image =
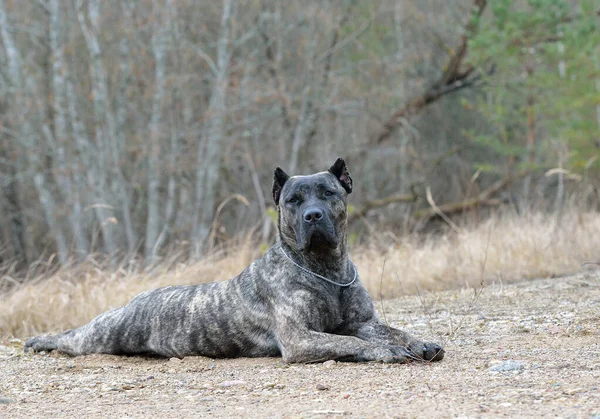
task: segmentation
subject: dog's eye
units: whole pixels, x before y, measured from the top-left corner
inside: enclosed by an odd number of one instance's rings
[[[297,197],[293,197],[289,199],[288,200],[287,202],[291,204],[294,204],[299,202],[299,199]]]
[[[326,190],[328,191],[325,191],[325,196],[333,196],[334,194],[334,192],[330,190]]]

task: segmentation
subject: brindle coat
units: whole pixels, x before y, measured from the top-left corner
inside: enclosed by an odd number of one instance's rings
[[[57,350],[72,355],[99,353],[134,355],[149,354],[179,358],[191,355],[201,355],[209,357],[239,357],[282,356],[286,362],[314,362],[326,360],[404,362],[410,359],[440,361],[445,352],[438,344],[421,342],[405,332],[390,327],[380,321],[375,312],[372,300],[358,278],[352,282],[357,274],[347,252],[347,196],[352,190],[352,180],[341,158],[328,171],[306,176],[290,177],[278,167],[275,171],[273,197],[279,209],[278,221],[279,235],[275,244],[263,255],[232,280],[191,286],[169,286],[140,294],[127,305],[102,314],[84,326],[55,335],[44,335],[29,339],[25,344],[26,350],[41,351]],[[343,285],[335,285],[312,274],[317,274]]]

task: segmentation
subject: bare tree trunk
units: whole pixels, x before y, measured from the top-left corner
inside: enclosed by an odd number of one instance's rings
[[[27,149],[26,153],[29,164],[34,170],[33,180],[46,221],[57,247],[58,257],[61,264],[65,265],[68,259],[68,247],[66,237],[55,215],[55,202],[47,186],[43,168],[37,150],[36,137],[28,115],[27,109],[23,100],[26,92],[33,96],[38,92],[33,77],[24,77],[24,68],[22,58],[8,29],[9,25],[4,0],[0,0],[0,32],[8,63],[8,72],[10,80],[15,91],[14,104],[18,119],[16,125],[20,127],[20,132],[22,140]],[[39,123],[44,124],[45,117],[38,114],[37,118]]]
[[[129,40],[124,36],[120,41],[119,47],[120,63],[119,95],[117,103],[116,125],[116,141],[117,155],[122,150],[126,142],[125,135],[125,131],[128,111],[127,110],[128,97],[127,93],[128,85],[132,82],[129,51]],[[138,239],[131,216],[131,202],[125,176],[116,161],[114,166],[116,173],[116,184],[117,194],[119,198],[127,242],[128,251],[131,255],[136,251],[138,244]],[[132,11],[133,4],[128,1],[122,1],[122,7],[127,25],[132,27],[133,23]]]
[[[292,152],[289,167],[291,173],[295,173],[298,169],[298,165],[300,150],[303,148],[310,150],[310,143],[317,131],[318,122],[321,112],[317,107],[320,99],[325,96],[330,76],[332,59],[339,37],[340,30],[349,17],[352,6],[352,1],[349,5],[339,19],[336,26],[333,30],[328,48],[322,56],[323,67],[319,70],[317,67],[317,63],[315,39],[312,40],[309,47],[309,79],[308,84],[303,91],[301,109],[292,144]],[[313,86],[310,80],[314,79],[316,74],[321,76],[316,77],[317,81]]]
[[[250,141],[246,141],[245,148],[246,158],[250,172],[258,203],[259,214],[263,224],[261,238],[262,243],[266,243],[270,234],[272,226],[272,220],[267,215],[267,207],[259,176],[257,172],[252,150],[250,145]],[[250,83],[252,74],[255,69],[255,65],[252,61],[248,61],[245,68],[240,90],[240,101],[244,110],[243,114],[244,122],[244,126],[250,126],[251,120],[249,110],[254,99],[253,93],[254,89],[251,88]],[[261,133],[257,128],[246,130],[247,137],[254,136],[256,141],[258,141]]]
[[[110,230],[114,224],[110,209],[105,203],[104,194],[101,188],[99,181],[104,176],[102,162],[95,160],[93,156],[98,154],[98,147],[94,146],[89,139],[84,124],[79,115],[77,100],[72,80],[67,76],[66,83],[66,88],[70,120],[77,151],[81,158],[82,165],[85,169],[85,176],[77,179],[78,187],[80,189],[87,187],[92,197],[90,201],[95,202],[90,206],[99,222],[101,230],[110,237]]]
[[[127,121],[128,111],[127,112],[128,89],[129,84],[133,82],[131,73],[131,69],[129,55],[130,55],[129,44],[129,30],[126,29],[124,34],[119,41],[119,85],[117,103],[116,116],[117,144],[119,148],[123,147],[126,139],[124,134]],[[131,1],[127,0],[121,0],[121,7],[124,17],[124,25],[128,28],[134,26],[133,15],[133,5]]]
[[[107,178],[108,169],[113,164],[117,165],[119,161],[112,161],[116,129],[115,120],[112,114],[108,97],[107,78],[102,61],[102,51],[97,37],[98,29],[99,8],[100,2],[96,0],[87,1],[87,17],[83,10],[83,0],[77,0],[77,16],[90,56],[92,80],[92,92],[95,120],[94,128],[98,153],[99,167],[96,182],[96,193],[102,202],[93,207],[101,227],[105,252],[111,256],[114,256],[118,248],[117,240],[115,236],[113,208],[109,203],[110,190]]]
[[[193,107],[189,93],[177,83],[172,92],[170,143],[170,149],[167,168],[168,174],[166,201],[164,205],[164,218],[163,227],[155,245],[157,254],[169,235],[173,232],[178,216],[183,219],[187,217],[186,209],[192,210],[187,204],[178,209],[178,200],[179,194],[182,189],[181,178],[182,169],[179,164],[181,160],[181,152],[180,141],[187,135],[186,129],[192,125],[195,118]],[[182,46],[185,42],[179,23],[178,9],[174,0],[169,0],[168,6],[169,18],[172,24],[172,33],[174,45]],[[179,47],[173,57],[173,65],[180,73],[185,71],[186,58],[183,49]]]
[[[527,128],[526,151],[525,159],[529,165],[533,165],[535,156],[536,134],[536,121],[535,108],[536,98],[530,87],[527,96]],[[524,179],[523,188],[523,201],[528,207],[531,203],[529,202],[531,191],[532,174],[528,174]],[[532,78],[534,71],[532,53],[528,51],[526,67],[526,73],[528,78]]]
[[[86,128],[79,114],[77,98],[73,82],[68,71],[65,80],[65,87],[69,119],[73,136],[75,143],[75,147],[80,159],[81,165],[84,171],[83,176],[76,177],[77,189],[82,190],[87,188],[92,195],[96,195],[95,179],[101,175],[98,169],[98,163],[93,157],[97,152],[97,148],[93,145],[88,137]]]
[[[67,216],[75,239],[76,247],[75,251],[78,258],[83,259],[89,253],[89,243],[83,227],[83,214],[79,191],[77,189],[78,185],[73,182],[71,178],[78,163],[74,161],[74,155],[69,158],[71,164],[67,163],[65,145],[68,139],[67,128],[67,116],[65,92],[66,88],[65,77],[67,70],[63,52],[62,29],[60,0],[51,0],[49,5],[50,17],[49,30],[50,46],[52,54],[52,77],[54,120],[54,138],[56,145],[56,154],[55,158],[58,168],[56,177],[60,192],[71,207],[71,214]]]
[[[66,239],[54,215],[56,206],[55,200],[47,187],[45,178],[42,173],[36,173],[34,177],[34,183],[39,194],[40,200],[45,216],[49,223],[49,227],[56,242],[58,255],[60,261],[62,265],[65,265],[68,259],[68,247]]]
[[[563,170],[559,170],[558,175],[558,182],[555,200],[555,211],[557,215],[557,226],[560,221],[564,205],[564,197],[565,193],[564,180],[564,174]],[[563,165],[565,150],[567,146],[562,139],[558,139],[559,155],[559,168],[562,169]],[[560,78],[563,79],[566,77],[566,64],[564,57],[559,60],[558,69]],[[559,42],[557,46],[560,54],[564,56],[565,50],[565,43]],[[565,119],[564,113],[560,118]]]
[[[190,257],[194,258],[199,256],[206,247],[206,240],[210,233],[214,212],[221,160],[221,154],[225,140],[225,101],[229,76],[229,62],[231,54],[230,43],[230,33],[237,0],[223,0],[223,9],[221,23],[221,31],[218,42],[217,51],[217,72],[211,94],[210,104],[206,114],[206,118],[202,133],[202,143],[198,149],[196,179],[196,191],[190,253]]]
[[[289,113],[288,104],[286,100],[285,85],[285,81],[282,75],[281,64],[283,57],[283,49],[281,46],[281,40],[277,37],[270,37],[264,25],[264,20],[259,28],[261,38],[265,47],[265,57],[268,62],[268,73],[272,81],[279,98],[280,102],[279,108],[283,123],[284,134],[283,139],[287,145],[287,140],[288,134],[293,140],[292,127]],[[278,22],[281,14],[278,10],[274,11],[269,10],[267,14],[277,16]],[[282,6],[276,2],[274,6],[278,8]],[[282,147],[284,150],[286,147]]]
[[[168,14],[163,6],[161,11],[156,1],[155,4],[154,16],[155,22],[152,39],[152,48],[155,64],[155,78],[154,83],[155,89],[152,104],[152,113],[150,125],[149,145],[147,161],[148,169],[148,190],[145,247],[145,256],[147,263],[152,264],[156,261],[155,247],[158,237],[161,223],[159,206],[160,202],[160,165],[161,143],[163,138],[162,129],[162,105],[165,94],[165,82],[167,47],[168,40],[166,30],[168,22],[163,16]]]
[[[316,116],[313,103],[314,99],[311,85],[316,72],[315,66],[316,56],[316,33],[309,43],[307,53],[308,57],[307,66],[307,84],[302,91],[302,95],[300,111],[293,137],[292,143],[292,147],[289,165],[288,165],[290,173],[296,174],[298,167],[299,156],[301,148],[307,143],[309,134],[314,131],[316,121]],[[316,17],[315,15],[312,20],[311,33],[315,33]]]
[[[259,205],[260,212],[263,219],[262,221],[263,223],[261,238],[262,243],[266,243],[271,233],[271,230],[273,223],[269,216],[268,218],[267,212],[267,208],[266,201],[264,197],[260,181],[253,159],[252,155],[248,147],[246,155],[251,174],[252,181],[255,191]]]
[[[307,141],[309,134],[313,129],[316,122],[316,116],[314,112],[311,94],[311,90],[310,86],[307,86],[303,89],[301,106],[299,119],[296,126],[292,143],[292,148],[289,166],[290,173],[296,174],[298,169],[298,164],[300,151]]]
[[[168,236],[171,232],[176,212],[176,203],[178,184],[178,176],[180,172],[177,164],[180,153],[179,141],[180,119],[179,112],[172,112],[171,116],[170,131],[170,145],[167,168],[168,174],[166,201],[164,207],[164,218],[162,224],[163,226],[157,239],[153,252],[157,254]],[[178,23],[179,18],[174,0],[169,0],[166,4],[167,7],[168,19],[172,26],[172,32],[173,40],[175,45],[182,45],[183,41]],[[183,100],[185,93],[177,86],[172,90],[173,103],[172,108],[177,109],[183,109],[184,114],[187,112]],[[182,68],[182,62],[180,50],[174,56],[174,65],[179,72]],[[187,116],[191,122],[191,115],[187,115]],[[183,127],[187,126],[184,121]],[[186,114],[182,117],[185,120]]]
[[[26,227],[23,215],[23,211],[19,197],[18,187],[16,178],[19,169],[12,165],[8,165],[8,172],[4,177],[4,182],[2,182],[2,195],[5,197],[4,208],[10,224],[10,242],[12,247],[13,255],[17,262],[17,270],[23,266],[27,265],[28,261],[25,238]],[[0,148],[0,157],[9,161],[8,152],[4,146]],[[14,162],[15,166],[18,163]]]
[[[409,160],[408,155],[408,148],[410,137],[409,133],[405,131],[401,135],[399,151],[400,155],[399,162],[399,184],[398,189],[400,194],[404,194],[408,189],[409,178],[408,173],[408,164]],[[394,7],[394,25],[397,44],[396,58],[398,62],[402,62],[405,56],[405,45],[402,24],[402,12],[405,6],[402,2],[397,2]],[[405,79],[403,79],[398,82],[398,95],[404,102],[405,98]]]
[[[169,170],[169,178],[167,184],[167,194],[164,213],[164,219],[162,223],[163,227],[154,245],[153,254],[157,255],[167,235],[170,231],[175,213],[175,204],[177,187],[176,174],[176,160],[179,152],[176,133],[174,129],[172,129],[170,140],[170,145],[169,162],[168,166]]]

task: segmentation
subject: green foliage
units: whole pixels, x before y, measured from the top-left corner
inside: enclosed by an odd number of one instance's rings
[[[505,143],[499,136],[493,135],[487,135],[484,134],[480,135],[475,135],[470,137],[472,141],[477,143],[482,144],[490,148],[499,155],[507,157],[514,156],[518,156],[524,152],[524,147],[517,144]]]
[[[356,210],[356,209],[353,205],[349,204],[347,206],[348,211],[348,215],[349,215],[353,214]]]
[[[477,163],[474,165],[476,170],[481,172],[482,173],[494,173],[494,174],[498,172],[497,168],[494,165],[490,164]]]
[[[597,142],[600,128],[596,119],[596,108],[600,103],[600,93],[596,85],[600,79],[600,26],[594,1],[581,1],[575,9],[566,0],[495,0],[489,4],[491,13],[481,20],[478,33],[469,41],[471,63],[485,72],[491,68],[495,69],[486,79],[484,85],[485,94],[481,95],[475,106],[465,102],[463,106],[477,108],[489,121],[493,127],[491,132],[468,135],[475,143],[487,147],[502,159],[497,162],[499,167],[507,162],[537,163],[542,166],[555,167],[559,159],[558,150],[567,150],[569,170],[580,171],[587,168],[591,157],[600,153]]]
[[[268,206],[270,207],[267,208],[266,215],[275,223],[279,222],[278,221],[278,212],[276,208]]]
[[[270,244],[264,243],[262,243],[260,247],[260,254],[263,255],[265,254],[270,247]]]
[[[357,244],[360,237],[358,233],[356,232],[351,232],[348,236],[348,244],[351,246]]]

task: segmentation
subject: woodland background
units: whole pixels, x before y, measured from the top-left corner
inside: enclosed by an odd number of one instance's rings
[[[36,262],[58,267],[93,257],[113,264],[123,260],[148,266],[168,256],[180,260],[193,260],[242,233],[266,244],[274,237],[273,206],[270,192],[273,168],[280,166],[291,175],[327,169],[339,155],[345,158],[356,185],[350,200],[351,241],[357,242],[379,230],[399,234],[457,228],[463,218],[479,222],[495,207],[520,215],[540,211],[560,216],[568,207],[583,212],[600,210],[600,7],[597,1],[527,0],[317,1],[225,0],[221,1],[161,0],[0,0],[0,273],[9,271],[14,279]]]

